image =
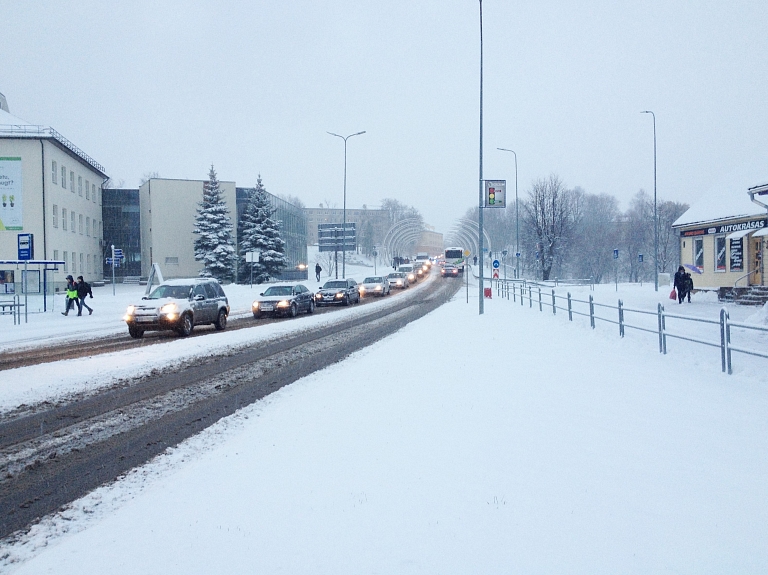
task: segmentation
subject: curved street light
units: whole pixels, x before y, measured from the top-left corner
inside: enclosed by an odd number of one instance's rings
[[[342,250],[343,254],[342,267],[342,278],[345,279],[345,264],[346,242],[346,183],[347,161],[347,140],[354,136],[365,134],[365,130],[357,133],[352,134],[345,137],[335,133],[327,132],[329,134],[333,136],[338,137],[344,140],[344,173],[343,196],[343,216],[342,239]]]

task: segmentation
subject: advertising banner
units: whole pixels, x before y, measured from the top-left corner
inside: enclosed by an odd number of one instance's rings
[[[22,163],[20,157],[0,157],[0,209],[0,230],[22,230]]]

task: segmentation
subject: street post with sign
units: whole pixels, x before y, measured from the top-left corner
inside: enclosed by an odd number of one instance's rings
[[[618,290],[618,265],[619,253],[619,249],[614,249],[613,252],[613,256],[615,264],[615,287],[616,293]]]
[[[485,180],[485,208],[506,208],[506,180]]]
[[[245,253],[245,257],[246,263],[250,263],[250,287],[253,288],[253,264],[258,263],[260,259],[261,251],[259,250],[253,250]]]

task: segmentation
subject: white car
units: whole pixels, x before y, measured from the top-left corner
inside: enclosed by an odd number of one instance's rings
[[[391,272],[387,277],[391,288],[405,289],[409,287],[409,281],[406,274],[403,272]]]
[[[381,296],[390,295],[390,284],[387,277],[382,276],[373,276],[367,277],[358,285],[361,297],[363,297],[370,295]]]

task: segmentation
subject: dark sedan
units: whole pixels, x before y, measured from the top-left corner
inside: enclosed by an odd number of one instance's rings
[[[267,315],[277,315],[294,317],[301,311],[305,311],[309,314],[313,313],[315,309],[314,294],[301,284],[279,284],[268,287],[252,304],[252,310],[254,318],[258,319]]]
[[[325,283],[315,295],[315,302],[317,306],[334,305],[347,305],[360,302],[360,294],[356,281],[350,278],[340,280],[330,280]]]

